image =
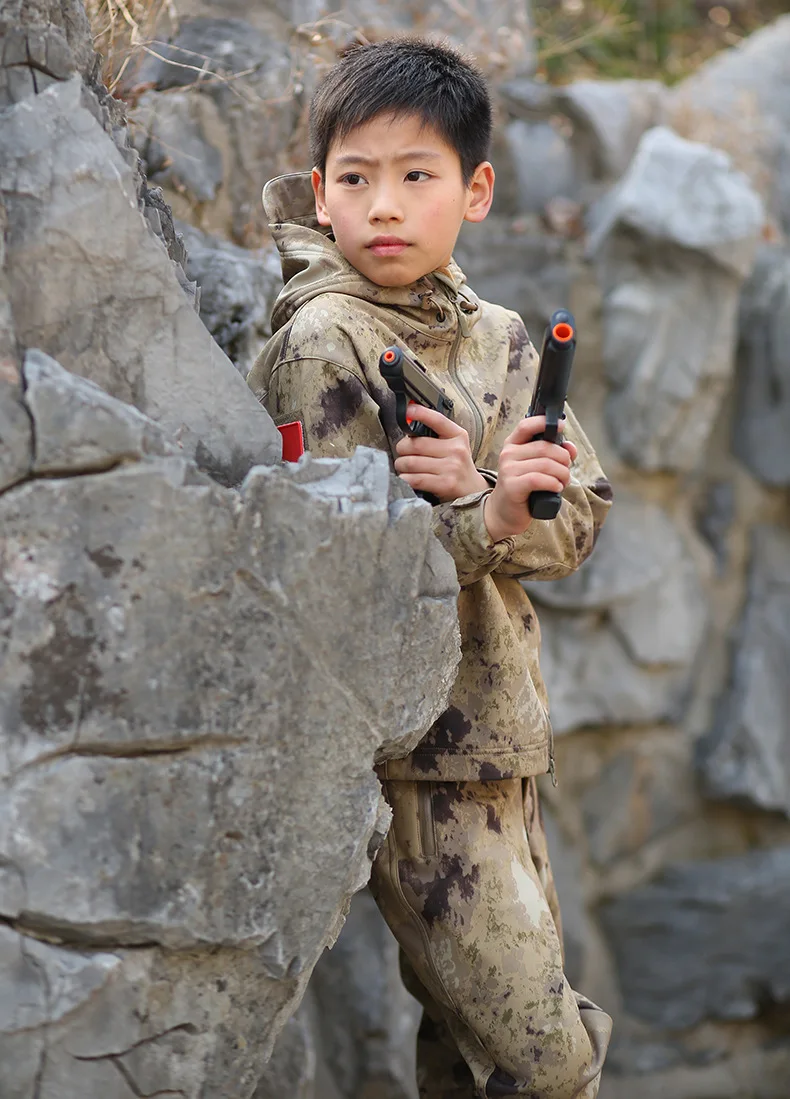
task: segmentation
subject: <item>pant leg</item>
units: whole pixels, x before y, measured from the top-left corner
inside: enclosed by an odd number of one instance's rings
[[[545,1099],[592,1099],[597,1093],[611,1020],[587,1001],[579,1000],[564,980],[559,935],[531,853],[525,822],[525,796],[521,779],[488,783],[442,783],[386,781],[385,792],[394,812],[392,828],[374,866],[371,889],[413,969],[434,1002],[470,1070],[479,1096],[524,1096]]]
[[[417,1084],[420,1099],[476,1099],[476,1090],[471,1072],[459,1051],[445,1022],[441,1010],[418,979],[407,957],[401,949],[400,956],[400,965],[403,982],[407,989],[423,1007],[423,1015],[418,1032],[416,1045],[417,1061]]]

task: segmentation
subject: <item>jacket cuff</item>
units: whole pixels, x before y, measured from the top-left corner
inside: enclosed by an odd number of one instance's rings
[[[434,507],[433,524],[434,534],[454,559],[460,584],[469,583],[492,571],[512,552],[513,538],[506,538],[496,542],[492,540],[485,523],[483,513],[485,500],[494,489],[489,488]]]

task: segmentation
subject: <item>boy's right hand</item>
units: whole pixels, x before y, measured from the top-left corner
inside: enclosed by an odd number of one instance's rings
[[[577,455],[577,448],[572,442],[552,443],[545,440],[533,441],[535,435],[545,430],[545,415],[523,418],[503,445],[499,459],[497,485],[486,501],[483,520],[493,541],[525,533],[532,521],[527,502],[531,493],[538,490],[561,494],[570,482],[570,467]]]

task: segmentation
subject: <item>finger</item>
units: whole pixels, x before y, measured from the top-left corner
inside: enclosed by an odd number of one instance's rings
[[[423,436],[404,436],[396,445],[396,452],[400,455],[421,455],[440,458],[447,456],[447,440],[441,438],[437,439]]]
[[[561,445],[543,440],[518,444],[509,444],[508,455],[518,461],[535,460],[542,458],[547,458],[569,468],[572,458],[570,451]]]
[[[523,443],[527,442],[537,434],[541,433],[545,428],[546,418],[544,414],[539,416],[524,417],[516,426],[506,442],[519,443]]]
[[[561,444],[563,448],[567,450],[571,457],[571,462],[575,461],[578,455],[578,449],[572,441],[563,439]]]
[[[394,465],[395,470],[398,474],[405,473],[423,473],[440,475],[444,472],[443,465],[441,462],[434,458],[418,455],[412,455],[396,458]]]
[[[522,478],[516,479],[514,486],[526,497],[533,491],[546,491],[559,494],[562,494],[566,486],[556,477],[540,472],[532,474],[526,475]]]
[[[459,425],[434,409],[409,401],[406,412],[407,419],[424,423],[442,438],[451,438],[465,434],[464,429]]]
[[[569,468],[548,458],[541,458],[530,461],[524,468],[522,473],[517,465],[508,467],[505,473],[506,477],[511,480],[531,475],[533,473],[539,473],[551,476],[560,481],[566,486],[570,481],[570,472]]]

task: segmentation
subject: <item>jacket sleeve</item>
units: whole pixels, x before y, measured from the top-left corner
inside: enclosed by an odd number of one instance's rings
[[[247,379],[254,393],[267,410],[277,426],[297,420],[302,423],[306,451],[316,457],[349,457],[359,445],[380,449],[391,455],[390,447],[380,417],[381,406],[366,381],[363,365],[357,356],[353,343],[345,332],[299,317],[297,322],[271,339],[258,357]]]
[[[576,444],[579,453],[571,469],[571,481],[563,494],[560,510],[554,520],[533,520],[525,532],[496,544],[506,546],[493,572],[520,579],[553,580],[567,576],[580,566],[590,554],[613,500],[612,489],[602,470],[592,447],[570,407],[566,406],[566,419],[563,430],[565,437]],[[489,467],[495,464],[504,441],[523,417],[530,402],[538,365],[538,356],[528,337],[520,317],[511,313],[511,366],[504,391],[496,434],[482,464]]]
[[[296,420],[302,423],[307,451],[316,457],[349,457],[359,445],[378,448],[388,453],[394,470],[395,445],[400,434],[395,422],[394,399],[383,382],[380,389],[368,380],[349,336],[334,329],[318,344],[312,331],[302,340],[298,328],[290,332],[287,339],[272,339],[264,348],[248,377],[248,382],[277,425]],[[492,571],[510,548],[503,542],[493,544],[482,520],[482,500],[486,491],[433,507],[433,531],[455,561],[459,584],[466,585]],[[321,348],[333,347],[333,359],[321,356]],[[496,474],[486,471],[488,481],[494,483]]]

